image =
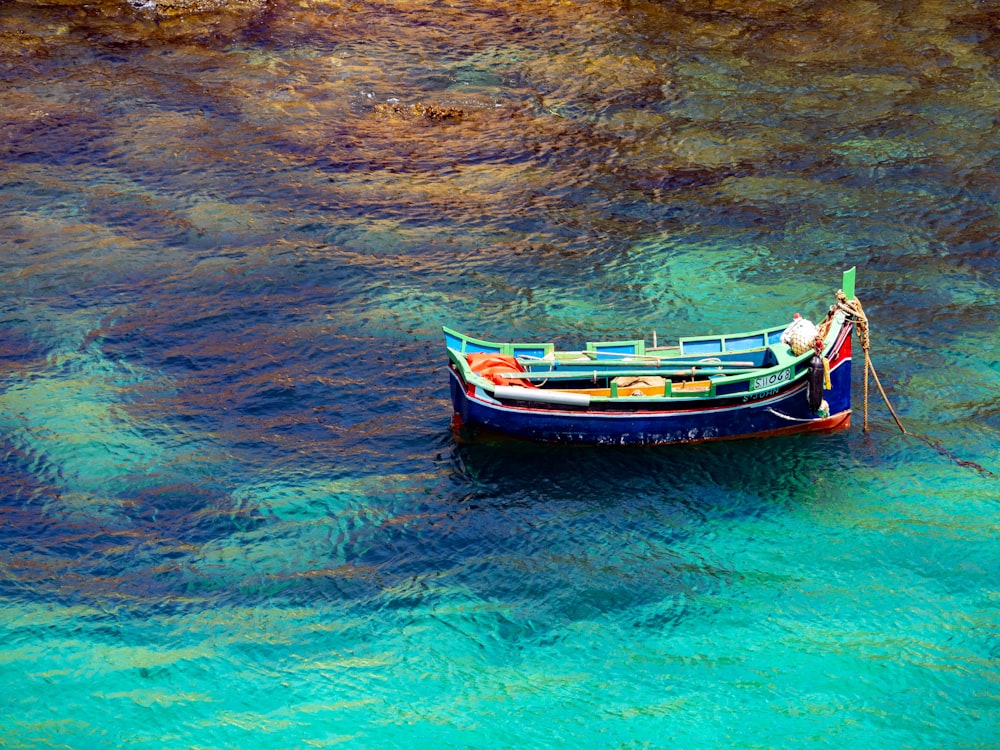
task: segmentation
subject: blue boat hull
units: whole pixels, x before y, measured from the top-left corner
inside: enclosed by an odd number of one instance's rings
[[[734,399],[691,399],[661,410],[599,411],[503,403],[493,398],[484,390],[464,382],[454,367],[450,367],[450,387],[454,411],[453,426],[460,439],[475,439],[483,435],[500,435],[538,442],[581,444],[656,445],[770,436],[812,431],[831,431],[848,427],[850,423],[851,361],[851,326],[845,324],[831,353],[830,389],[823,392],[829,407],[829,416],[818,416],[809,408],[806,383],[800,379],[789,388],[761,397],[750,396]]]

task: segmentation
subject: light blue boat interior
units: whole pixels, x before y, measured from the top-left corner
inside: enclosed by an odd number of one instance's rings
[[[596,359],[619,359],[624,356],[642,356],[646,353],[644,340],[639,339],[635,340],[629,340],[602,342],[587,342],[585,351],[594,353]]]
[[[710,355],[746,351],[763,348],[780,342],[781,336],[787,326],[781,326],[752,332],[740,333],[731,335],[700,337],[686,337],[680,339],[681,353],[686,355],[693,354]]]
[[[536,358],[540,359],[552,354],[554,350],[554,343],[512,343],[494,342],[473,338],[444,327],[446,346],[450,349],[462,354],[483,353],[494,353],[527,358]]]
[[[724,335],[696,337],[684,337],[679,340],[680,354],[685,355],[717,355],[763,349],[779,342],[786,325],[762,330]],[[488,341],[467,336],[451,329],[443,327],[447,347],[462,354],[467,354],[480,352],[506,354],[521,357],[542,358],[554,353],[554,343],[505,343]],[[644,339],[598,342],[587,342],[585,351],[598,359],[618,359],[629,356],[644,356],[647,352]]]

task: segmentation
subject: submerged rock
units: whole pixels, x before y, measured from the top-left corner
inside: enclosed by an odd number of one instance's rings
[[[255,21],[268,5],[267,0],[17,0],[0,13],[0,52],[38,53],[73,37],[75,33],[83,33],[107,43],[122,44],[227,37],[239,32]]]
[[[455,121],[463,119],[466,115],[466,111],[459,107],[446,105],[415,103],[409,106],[402,105],[397,101],[377,104],[372,110],[376,115],[404,119],[422,118],[434,121]]]

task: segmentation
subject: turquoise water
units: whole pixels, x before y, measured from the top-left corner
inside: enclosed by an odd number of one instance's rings
[[[997,10],[986,3],[527,3],[454,2],[106,3],[0,5],[0,456],[0,746],[14,748],[592,747],[597,748],[991,748],[1000,746],[1000,530],[997,119],[1000,103]],[[659,340],[780,324],[797,311],[819,318],[850,265],[872,325],[874,365],[910,435],[901,435],[873,387],[865,435],[858,359],[853,428],[838,434],[630,451],[454,443],[440,326],[491,338],[581,341],[658,335]]]

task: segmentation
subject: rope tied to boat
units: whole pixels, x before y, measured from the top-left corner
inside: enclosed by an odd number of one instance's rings
[[[946,458],[954,461],[957,465],[976,470],[985,476],[995,477],[994,473],[978,463],[962,459],[949,450],[937,440],[918,434],[912,433],[904,428],[892,406],[878,377],[870,356],[871,338],[869,321],[858,298],[848,300],[842,290],[837,292],[837,302],[830,310],[829,319],[831,319],[837,310],[843,311],[855,324],[865,357],[864,392],[864,432],[868,434],[868,411],[869,373],[877,386],[892,416],[902,433],[917,438]]]
[[[854,322],[864,354],[864,374],[863,381],[864,395],[863,428],[865,434],[869,432],[868,408],[869,398],[869,380],[873,379],[885,402],[895,422],[903,434],[909,434],[898,417],[880,381],[871,359],[871,334],[869,321],[865,313],[861,302],[856,296],[849,301],[842,290],[838,290],[836,297],[837,301],[831,309],[828,319],[832,319],[833,314],[838,310],[842,311]]]
[[[918,434],[910,432],[904,428],[889,400],[871,360],[871,334],[869,320],[858,297],[848,300],[842,289],[836,293],[836,304],[831,306],[826,317],[818,326],[817,343],[825,340],[837,312],[843,312],[855,325],[864,354],[864,433],[869,433],[868,420],[869,377],[874,380],[892,416],[902,433],[916,438],[959,466],[973,469],[985,476],[996,477],[994,473],[980,464],[960,458],[937,440]],[[773,412],[788,420],[789,416]]]

